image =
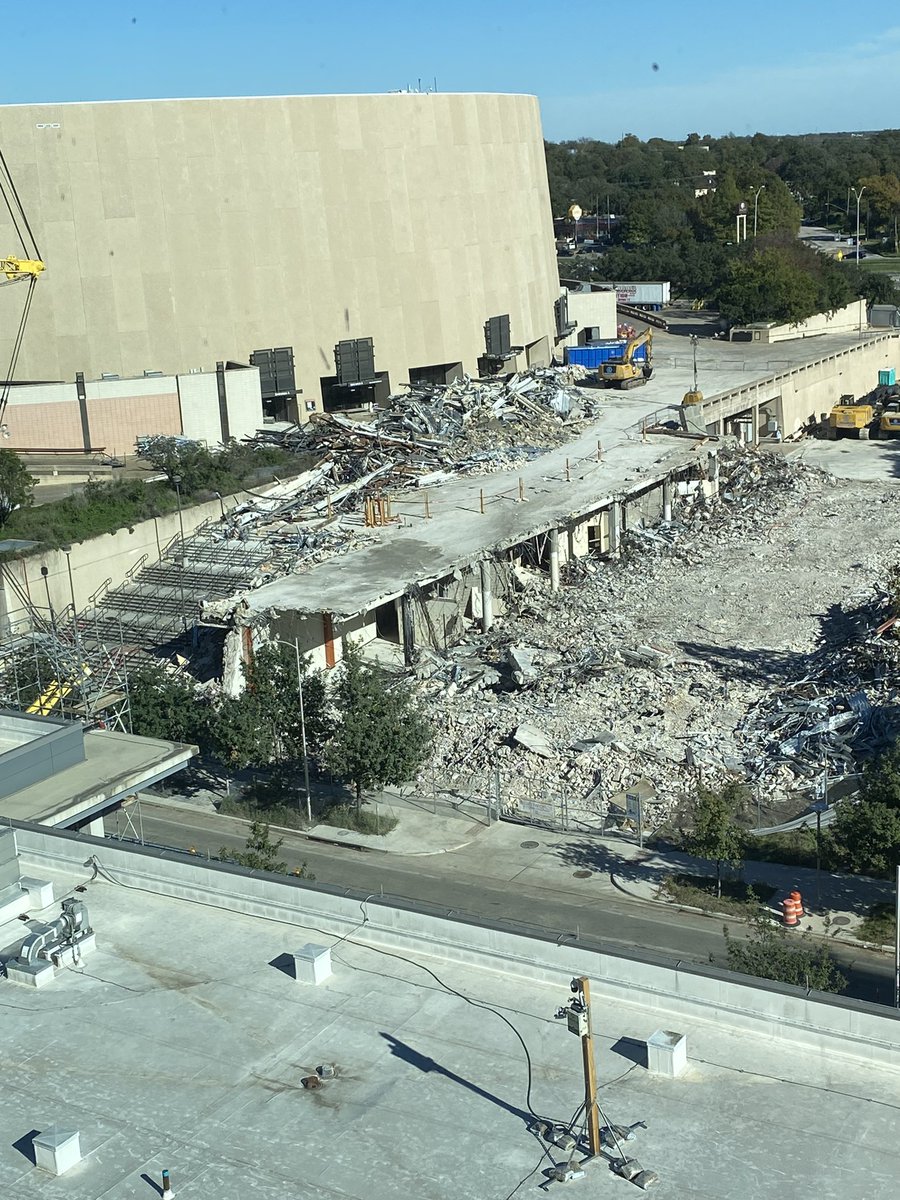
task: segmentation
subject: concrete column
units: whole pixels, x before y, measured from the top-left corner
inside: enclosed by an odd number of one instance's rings
[[[609,546],[609,558],[618,558],[619,549],[621,521],[621,504],[618,502],[613,502],[607,511]]]
[[[672,519],[672,506],[673,484],[671,478],[667,477],[663,482],[662,487],[663,515],[663,523],[671,523]]]
[[[80,828],[79,832],[93,837],[104,838],[104,822],[102,816],[97,816],[92,819],[85,825]]]
[[[759,420],[759,405],[755,404],[751,410],[751,443],[754,447],[758,446],[760,437]]]
[[[713,449],[708,451],[707,471],[710,488],[712,495],[717,495],[719,488],[719,463],[717,450]]]
[[[490,568],[490,563],[484,560],[480,564],[480,576],[482,619],[482,632],[487,632],[492,628],[493,622],[492,586]]]
[[[559,590],[560,584],[560,564],[559,541],[559,532],[555,527],[550,530],[549,564],[551,591],[555,592]]]
[[[412,609],[412,604],[408,594],[403,594],[400,599],[400,620],[405,666],[412,665],[415,649],[415,630]]]

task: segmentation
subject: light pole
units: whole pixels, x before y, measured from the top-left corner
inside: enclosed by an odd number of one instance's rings
[[[184,586],[184,576],[185,562],[183,553],[175,556],[174,560],[179,570],[180,605],[182,618],[183,632],[186,633],[188,628],[186,613]]]
[[[175,473],[171,478],[175,488],[179,523],[180,536],[183,551],[184,543],[184,537],[183,518],[180,491],[180,485],[182,481],[182,477]]]
[[[754,200],[754,222],[753,229],[754,239],[757,235],[758,215],[758,202],[759,196],[762,190],[765,190],[765,184],[763,184],[755,191]]]
[[[70,593],[72,608],[72,617],[74,636],[76,646],[80,648],[80,637],[77,618],[77,611],[74,588],[73,576],[70,557],[72,548],[71,545],[63,545],[59,548],[66,555],[68,575],[70,586]]]
[[[294,649],[295,657],[300,713],[302,750],[307,819],[310,824],[312,823],[311,810],[311,797],[305,719],[301,658],[299,648],[299,639],[295,638],[293,643],[286,642],[279,639],[269,638],[273,644]]]
[[[861,198],[866,189],[866,185],[858,190],[854,187],[852,188],[856,201],[856,253],[855,255],[857,268],[858,267],[860,255],[859,253],[860,231],[860,204]]]

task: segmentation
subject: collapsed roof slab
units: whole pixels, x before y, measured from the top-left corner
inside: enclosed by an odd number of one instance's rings
[[[640,434],[622,429],[615,444],[606,445],[594,426],[578,439],[522,465],[519,470],[453,480],[429,494],[428,517],[422,492],[406,493],[392,500],[392,512],[401,522],[383,529],[379,541],[317,566],[308,572],[289,575],[245,594],[247,615],[286,611],[309,613],[326,611],[342,620],[370,610],[414,586],[442,577],[491,554],[598,511],[630,492],[645,490],[652,481],[706,460],[695,444],[655,437],[642,441]],[[598,439],[602,446],[602,458],[598,461]]]

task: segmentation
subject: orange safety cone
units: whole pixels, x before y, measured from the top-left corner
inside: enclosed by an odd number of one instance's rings
[[[799,919],[797,912],[796,901],[790,896],[782,900],[783,922],[786,927],[796,927]]]
[[[805,915],[802,902],[802,897],[800,891],[795,889],[790,893],[790,897],[794,902],[796,906],[796,914],[798,919],[802,919]]]

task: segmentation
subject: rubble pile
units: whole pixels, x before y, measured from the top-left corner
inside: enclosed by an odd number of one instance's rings
[[[408,393],[393,396],[371,421],[355,420],[338,413],[329,413],[300,427],[294,427],[278,435],[284,448],[312,454],[329,464],[327,488],[348,487],[347,497],[331,497],[332,508],[360,494],[360,482],[383,489],[420,485],[461,473],[480,473],[536,456],[572,437],[579,422],[597,417],[600,408],[592,393],[579,390],[573,384],[586,373],[582,368],[534,368],[506,379],[473,380],[467,376],[448,384],[412,385]],[[324,494],[326,481],[320,480],[319,494]]]
[[[631,530],[618,564],[586,557],[571,566],[568,586],[553,594],[544,575],[516,570],[517,579],[532,578],[514,599],[502,626],[451,653],[448,659],[426,653],[418,665],[422,692],[440,701],[435,755],[438,773],[459,789],[493,793],[492,775],[500,768],[502,802],[507,811],[526,810],[535,793],[552,788],[565,796],[569,822],[598,823],[625,791],[646,779],[655,790],[654,823],[670,817],[700,779],[712,786],[732,777],[763,781],[767,808],[803,790],[802,809],[822,775],[826,750],[832,780],[857,770],[858,758],[882,744],[893,728],[892,669],[900,663],[900,643],[877,632],[888,615],[883,595],[834,610],[819,645],[807,652],[763,652],[656,637],[648,626],[647,600],[690,587],[690,569],[714,561],[727,577],[727,547],[754,537],[766,544],[789,511],[794,517],[831,478],[820,472],[769,454],[724,446],[720,453],[720,497],[707,500],[699,486],[684,487],[671,525]]]

